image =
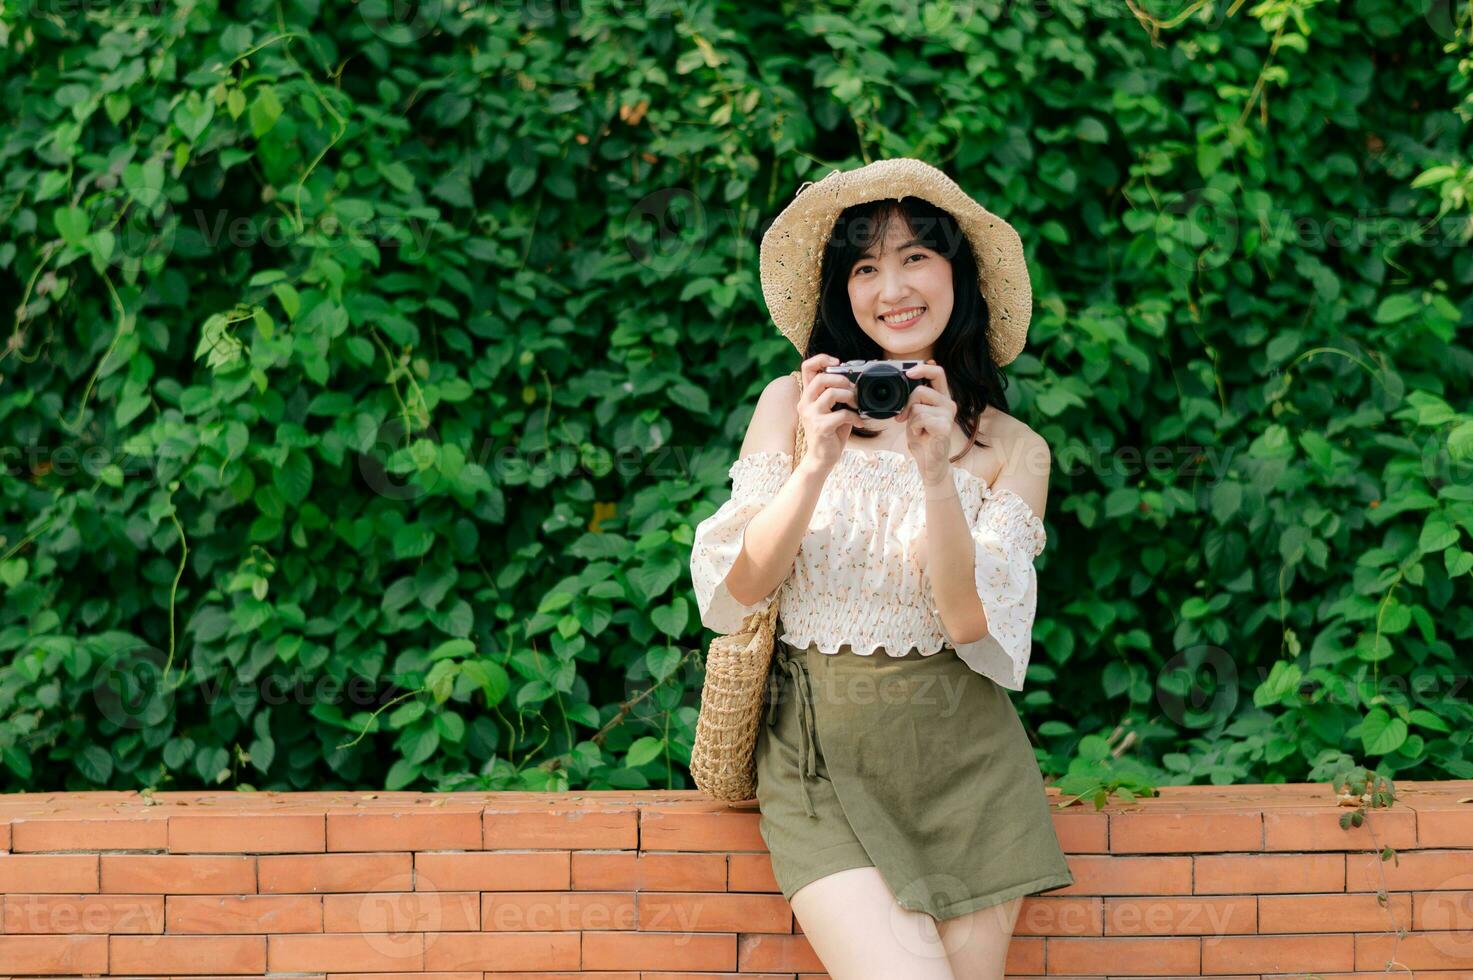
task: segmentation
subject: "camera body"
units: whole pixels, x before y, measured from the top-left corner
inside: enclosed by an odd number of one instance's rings
[[[824,373],[842,375],[856,386],[856,407],[860,415],[867,418],[882,419],[893,418],[904,410],[914,389],[920,385],[930,385],[926,379],[908,377],[904,372],[914,366],[926,363],[920,360],[893,359],[889,360],[870,360],[856,359],[825,368]],[[842,410],[844,406],[834,406],[834,410]]]

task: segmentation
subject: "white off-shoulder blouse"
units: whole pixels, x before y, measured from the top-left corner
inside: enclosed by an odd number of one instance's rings
[[[871,656],[878,647],[898,657],[915,647],[928,656],[950,646],[970,668],[1010,690],[1023,690],[1037,600],[1037,579],[1033,561],[1047,543],[1043,523],[1022,498],[1009,489],[996,490],[960,465],[951,468],[974,546],[976,587],[987,618],[988,633],[973,643],[954,643],[941,621],[919,550],[919,537],[925,529],[924,483],[913,457],[899,451],[846,448],[828,476],[788,578],[775,591],[752,605],[741,605],[729,594],[724,581],[740,552],[747,523],[776,495],[792,472],[792,455],[786,452],[754,451],[731,465],[732,495],[719,509],[697,525],[691,555],[692,580],[703,626],[723,634],[737,631],[746,616],[779,601],[780,638],[801,648],[816,642],[820,651],[834,654],[847,642],[855,653]]]

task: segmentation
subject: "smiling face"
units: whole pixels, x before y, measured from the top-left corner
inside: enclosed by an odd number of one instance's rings
[[[884,351],[884,359],[927,359],[933,356],[934,344],[945,329],[952,313],[953,287],[951,263],[939,253],[916,242],[902,215],[893,215],[887,223],[883,241],[869,248],[848,270],[847,289],[855,320],[863,331]]]

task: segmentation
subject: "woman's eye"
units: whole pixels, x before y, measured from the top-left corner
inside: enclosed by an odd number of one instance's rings
[[[913,258],[923,259],[927,258],[926,253],[913,253],[906,257],[907,261]],[[870,265],[863,265],[855,269],[855,276],[867,270],[874,267]]]

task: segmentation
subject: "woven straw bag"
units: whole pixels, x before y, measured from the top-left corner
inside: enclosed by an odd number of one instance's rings
[[[766,608],[748,615],[737,632],[715,638],[710,644],[706,660],[701,703],[698,714],[690,768],[696,787],[713,799],[731,802],[753,800],[756,786],[755,747],[763,710],[768,675],[775,646],[779,603],[775,599]],[[806,446],[801,418],[796,426],[793,462],[795,468]],[[791,375],[801,385],[800,372]]]

